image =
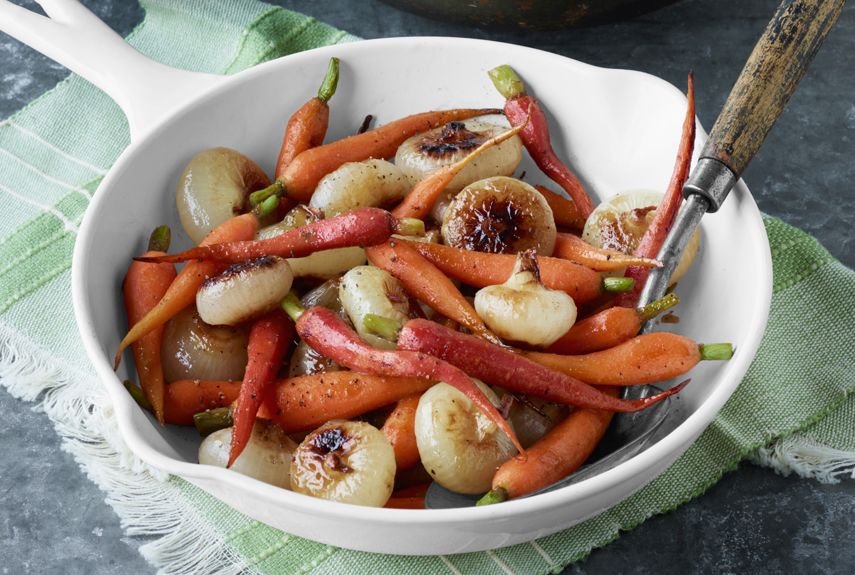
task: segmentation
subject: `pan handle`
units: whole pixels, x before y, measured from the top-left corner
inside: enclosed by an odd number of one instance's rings
[[[0,29],[78,74],[102,90],[121,107],[128,119],[132,141],[136,141],[155,127],[174,110],[225,79],[221,76],[185,71],[167,66],[150,59],[133,48],[108,26],[76,0],[37,0],[48,16],[43,16],[5,0],[0,0]]]

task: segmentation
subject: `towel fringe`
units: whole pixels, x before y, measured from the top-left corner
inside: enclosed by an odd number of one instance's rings
[[[0,323],[0,383],[15,397],[29,402],[38,401],[34,408],[48,414],[62,441],[62,449],[71,454],[86,476],[106,493],[105,501],[119,516],[122,527],[129,536],[155,538],[139,547],[139,552],[165,575],[237,575],[241,573],[256,573],[224,540],[186,499],[169,475],[147,464],[134,455],[123,442],[108,393],[96,378],[60,361],[7,325]]]
[[[842,478],[855,478],[855,451],[847,451],[831,448],[801,434],[796,434],[779,439],[768,446],[759,448],[748,456],[748,460],[758,465],[769,468],[786,477],[793,473],[803,478],[812,478],[822,483],[831,484],[839,483]]]

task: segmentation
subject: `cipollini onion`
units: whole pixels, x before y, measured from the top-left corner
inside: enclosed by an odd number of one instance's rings
[[[422,463],[432,478],[445,488],[459,493],[478,494],[490,489],[493,475],[497,468],[515,454],[516,450],[508,437],[461,392],[445,383],[437,383],[423,394],[416,409],[415,428],[416,439]],[[475,382],[495,405],[499,404],[496,394],[481,382]]]
[[[366,161],[346,163],[323,178],[318,184],[308,206],[322,211],[325,217],[332,217],[352,210],[359,207],[383,207],[401,200],[410,189],[409,181],[400,169],[390,162],[380,159],[371,159]]]
[[[242,380],[247,363],[247,353],[248,333],[246,327],[212,326],[202,321],[194,306],[190,306],[171,319],[165,326],[161,350],[164,378],[168,382],[186,379],[213,380]]]
[[[380,507],[387,502],[392,493],[396,469],[394,451],[383,433],[366,422],[331,421],[306,436],[293,454],[291,465],[291,486],[294,491],[316,497],[350,504]]]
[[[517,342],[524,342],[534,346],[549,346],[566,333],[575,322],[578,313],[573,299],[564,292],[545,288],[540,281],[537,260],[533,250],[518,255],[513,272],[505,283],[482,288],[475,295],[474,306],[479,316],[494,333],[504,339]]]
[[[271,422],[259,420],[254,425],[250,439],[240,456],[235,461],[231,468],[233,471],[285,489],[290,489],[290,462],[297,445],[281,428]],[[229,459],[232,431],[232,427],[216,431],[204,439],[199,449],[198,459],[201,464],[226,467]]]
[[[197,293],[196,303],[199,314],[203,321],[212,325],[235,325],[261,315],[276,308],[289,291],[293,281],[293,275],[287,261],[279,257],[268,256],[232,265],[220,274],[206,280]]]
[[[242,212],[246,206],[248,195],[254,191],[268,186],[270,182],[263,170],[249,158],[234,150],[222,147],[217,147],[204,150],[192,158],[180,176],[176,192],[176,201],[180,220],[184,229],[193,242],[198,244],[216,227],[232,217]]]
[[[341,279],[339,291],[339,298],[345,311],[362,339],[373,346],[385,349],[394,349],[395,342],[380,337],[367,330],[364,321],[366,315],[371,314],[396,321],[401,325],[409,319],[409,300],[403,287],[397,279],[385,271],[373,266],[358,266],[348,271]]]

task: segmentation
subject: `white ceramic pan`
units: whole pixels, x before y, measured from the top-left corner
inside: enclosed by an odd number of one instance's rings
[[[196,432],[172,427],[161,428],[134,403],[121,384],[128,364],[115,374],[109,362],[126,328],[119,286],[130,257],[141,252],[151,227],[166,222],[177,232],[176,250],[190,245],[177,219],[173,190],[183,166],[198,150],[224,145],[244,152],[272,172],[286,118],[313,93],[331,55],[341,58],[341,82],[331,104],[331,139],[355,132],[365,114],[375,114],[378,124],[410,113],[439,108],[501,106],[501,101],[484,72],[500,63],[512,64],[550,113],[557,151],[569,160],[600,199],[633,188],[664,190],[674,162],[686,100],[680,91],[664,81],[642,73],[598,68],[552,54],[507,44],[451,38],[393,38],[318,49],[269,62],[228,78],[169,69],[142,56],[78,3],[70,0],[41,1],[52,21],[0,0],[0,28],[100,86],[127,112],[133,140],[101,184],[86,215],[75,248],[73,266],[73,300],[81,337],[97,373],[111,394],[122,434],[130,448],[147,463],[187,479],[245,514],[288,532],[346,548],[401,554],[437,554],[480,550],[523,542],[569,527],[618,503],[660,474],[679,457],[709,424],[740,382],[758,348],[767,318],[771,291],[771,261],[761,216],[745,185],[740,182],[720,212],[704,219],[702,249],[693,270],[680,284],[679,332],[701,341],[732,341],[737,350],[730,362],[709,362],[693,370],[694,383],[678,396],[680,424],[667,436],[614,469],[554,492],[489,507],[423,511],[364,508],[315,499],[282,490],[227,470],[196,464]],[[524,166],[533,182],[537,171],[530,163]]]

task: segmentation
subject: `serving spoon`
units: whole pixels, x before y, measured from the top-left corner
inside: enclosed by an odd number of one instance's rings
[[[846,0],[784,0],[767,26],[748,59],[710,133],[699,159],[682,190],[685,202],[678,213],[657,257],[664,265],[651,271],[640,295],[638,305],[643,306],[664,296],[671,277],[692,235],[705,214],[718,211],[782,112],[841,12]],[[609,470],[643,450],[670,431],[669,420],[674,421],[674,397],[642,412],[616,414],[603,443],[622,446],[565,478],[529,495],[551,491],[595,476]],[[479,498],[451,492],[434,482],[427,491],[424,505],[430,509],[472,506]],[[651,386],[629,386],[624,389],[623,397],[630,400],[646,397],[658,391]],[[649,332],[654,324],[648,320],[641,329],[642,333]]]

